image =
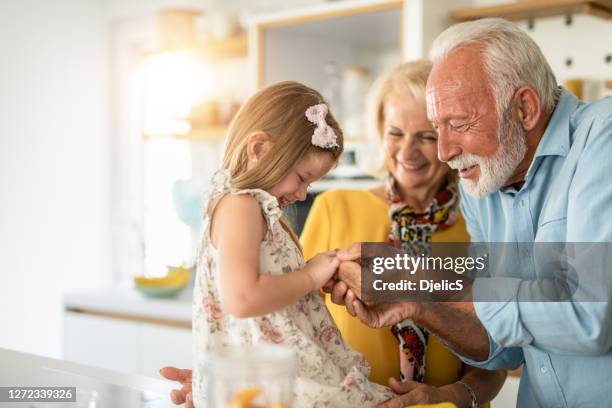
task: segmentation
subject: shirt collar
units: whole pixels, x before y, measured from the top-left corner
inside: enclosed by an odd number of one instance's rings
[[[534,173],[537,168],[540,161],[537,157],[551,156],[555,155],[559,156],[566,157],[570,148],[570,120],[573,113],[580,102],[579,100],[565,89],[561,88],[562,92],[551,118],[539,143],[532,161],[526,173],[524,183],[520,190],[526,189],[529,185]],[[501,193],[513,195],[519,191],[513,185],[500,189]]]
[[[568,153],[570,148],[570,120],[573,113],[579,104],[579,100],[565,89],[562,88],[562,93],[548,125],[538,145],[534,158],[545,156],[556,155],[565,157]]]

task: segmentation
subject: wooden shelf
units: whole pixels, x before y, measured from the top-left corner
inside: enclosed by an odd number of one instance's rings
[[[195,52],[211,62],[222,62],[230,59],[247,58],[248,54],[248,42],[247,35],[243,34],[222,40],[210,40],[205,42],[189,43],[182,44],[181,46],[169,47],[162,47],[155,50],[146,51],[141,54],[143,58],[156,55],[167,52]]]
[[[225,138],[229,126],[221,125],[207,125],[205,126],[200,126],[194,127],[190,133],[186,135],[182,136],[175,136],[176,138],[188,140],[193,141],[208,141],[221,140]]]
[[[602,18],[607,20],[612,18],[612,0],[524,0],[511,3],[494,6],[462,9],[450,12],[448,17],[454,21],[467,21],[487,17],[501,17],[510,20],[522,20],[563,15],[582,14],[586,14]]]
[[[243,34],[222,40],[212,40],[200,45],[197,47],[198,51],[203,53],[205,57],[216,61],[237,58],[246,58],[248,54],[248,40],[246,34]]]

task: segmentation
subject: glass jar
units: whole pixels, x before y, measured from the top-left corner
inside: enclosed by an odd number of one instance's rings
[[[293,396],[293,382],[296,370],[296,358],[294,352],[288,348],[274,345],[261,344],[249,346],[234,346],[215,349],[208,352],[200,358],[196,359],[198,373],[193,380],[202,382],[194,385],[194,399],[196,407],[217,408],[290,408]],[[198,388],[206,395],[198,395]]]

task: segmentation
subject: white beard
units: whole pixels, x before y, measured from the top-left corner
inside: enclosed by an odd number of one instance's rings
[[[498,135],[503,135],[497,139],[500,141],[497,151],[492,156],[481,156],[470,154],[464,154],[448,162],[449,166],[454,169],[461,169],[468,168],[474,165],[478,165],[480,169],[480,175],[477,180],[461,179],[462,186],[468,194],[480,198],[487,196],[499,190],[510,178],[524,158],[527,151],[527,142],[525,133],[518,121],[512,118],[512,111],[508,109],[498,129]]]

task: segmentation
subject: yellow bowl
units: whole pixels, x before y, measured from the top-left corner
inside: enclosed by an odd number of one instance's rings
[[[183,287],[187,285],[191,277],[191,269],[182,267],[169,267],[167,275],[161,277],[157,277],[135,276],[134,278],[136,286],[147,287]]]
[[[134,279],[136,289],[146,296],[160,298],[169,298],[174,297],[177,295],[188,285],[191,278],[192,269],[181,267],[169,267],[168,274],[162,277],[157,277],[135,276]]]

